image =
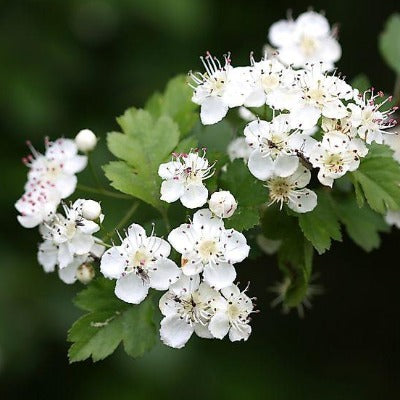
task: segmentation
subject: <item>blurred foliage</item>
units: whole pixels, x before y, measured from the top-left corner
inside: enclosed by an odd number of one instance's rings
[[[399,362],[398,281],[400,277],[397,259],[398,232],[385,237],[381,250],[367,255],[346,240],[331,253],[317,259],[316,267],[327,290],[304,321],[299,321],[296,315],[284,316],[268,307],[272,297],[266,289],[279,276],[271,258],[247,262],[238,269],[242,282],[252,279],[251,293],[259,295],[258,306],[264,315],[254,320],[254,334],[247,344],[194,341],[184,350],[175,351],[159,345],[147,356],[136,362],[119,353],[99,365],[85,364],[68,366],[65,333],[79,313],[70,302],[80,285],[66,286],[54,275],[45,275],[35,260],[37,234],[17,226],[13,204],[21,193],[26,171],[19,160],[27,151],[23,142],[28,137],[41,150],[43,137],[73,136],[80,128],[92,128],[101,138],[94,162],[98,166],[112,159],[105,146],[105,133],[116,129],[115,117],[130,106],[141,107],[152,92],[162,90],[170,77],[201,67],[198,56],[208,50],[219,56],[230,49],[237,64],[247,62],[250,49],[260,54],[270,24],[284,17],[287,9],[293,7],[295,15],[307,8],[310,2],[289,2],[206,0],[2,0],[0,20],[0,127],[4,139],[0,161],[3,172],[1,205],[0,326],[0,399],[45,398],[56,395],[60,399],[106,399],[117,394],[120,399],[176,398],[267,399],[361,399],[396,398],[400,395]],[[363,72],[376,87],[391,92],[395,73],[389,73],[378,53],[378,36],[390,14],[400,9],[396,1],[338,1],[313,1],[316,10],[324,9],[331,22],[339,22],[343,57],[338,66],[343,73],[351,78]],[[98,197],[108,211],[105,226],[112,227],[131,206],[131,201]],[[146,221],[147,206],[141,206],[134,216],[139,221]],[[90,176],[86,170],[80,177],[81,183],[90,183]]]

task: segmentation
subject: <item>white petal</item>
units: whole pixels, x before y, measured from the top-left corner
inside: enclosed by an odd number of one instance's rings
[[[79,226],[78,228],[82,233],[91,235],[92,234],[97,232],[100,230],[100,226],[96,223],[93,221],[88,220],[84,220],[82,221],[81,221]]]
[[[230,331],[229,332],[229,338],[232,342],[237,341],[244,340],[245,342],[248,338],[251,332],[251,326],[246,324],[247,325],[241,324],[239,329],[235,327],[231,327]]]
[[[187,253],[193,250],[194,241],[193,238],[193,230],[190,224],[183,224],[178,227],[174,229],[170,232],[168,236],[168,240],[175,250],[182,254]]]
[[[90,251],[94,244],[94,238],[90,235],[84,234],[77,232],[71,240],[70,243],[70,248],[74,253],[78,255],[82,255],[90,252]]]
[[[204,205],[207,201],[208,195],[208,191],[206,187],[202,184],[191,184],[186,186],[184,190],[184,194],[179,198],[184,206],[191,209],[200,207]]]
[[[266,100],[266,96],[263,88],[259,87],[257,87],[249,94],[244,102],[244,106],[249,107],[260,107],[264,105]]]
[[[293,21],[284,20],[280,20],[280,21],[273,23],[270,27],[268,35],[270,43],[274,46],[278,47],[285,46],[292,43],[294,38],[294,34],[295,24]]]
[[[144,244],[149,253],[157,257],[165,258],[168,257],[171,251],[171,247],[169,243],[165,240],[157,237],[155,236],[151,236],[144,240]]]
[[[205,125],[215,124],[223,119],[227,113],[228,109],[228,105],[225,104],[220,98],[211,96],[205,99],[201,105],[201,113],[200,111],[201,122]]]
[[[231,264],[222,262],[218,265],[214,265],[208,264],[204,267],[203,274],[204,281],[209,285],[215,289],[219,290],[232,284],[236,277],[236,270]]]
[[[226,312],[217,312],[211,319],[209,325],[209,329],[211,333],[215,338],[222,339],[226,336],[228,332],[230,327],[229,318]]]
[[[76,276],[76,272],[79,266],[82,264],[81,261],[73,261],[73,262],[64,268],[58,270],[58,274],[60,279],[65,283],[68,284],[72,284],[77,280]]]
[[[193,253],[183,254],[182,256],[181,263],[182,269],[182,273],[185,275],[190,276],[198,274],[202,272],[203,270],[203,264],[200,259],[196,253],[192,252]]]
[[[288,203],[288,207],[294,211],[300,213],[304,213],[312,211],[316,207],[317,203],[317,196],[315,192],[308,189],[303,189],[300,191],[295,191],[296,194],[294,199],[291,199]]]
[[[305,105],[303,107],[292,110],[290,114],[290,123],[292,128],[310,129],[314,127],[317,123],[321,115],[321,113],[319,109],[315,107]]]
[[[57,247],[51,241],[47,240],[39,245],[38,257],[38,261],[40,265],[42,265],[45,272],[53,272],[57,263],[57,259],[58,251]]]
[[[199,323],[198,323],[194,325],[194,330],[197,336],[201,338],[209,339],[213,338],[213,336],[209,330],[209,328]]]
[[[183,293],[187,294],[191,294],[192,293],[198,289],[200,284],[200,276],[198,275],[190,276],[190,277],[183,275],[182,274],[180,278],[178,281],[171,285],[170,290],[172,292],[179,296],[183,294]]]
[[[71,252],[67,243],[61,243],[60,245],[59,243],[58,256],[58,262],[59,268],[63,268],[69,265],[73,260],[73,253]]]
[[[305,32],[317,37],[329,35],[330,31],[330,27],[328,21],[324,16],[319,13],[312,11],[308,11],[299,15],[295,22],[296,26],[296,31],[300,34]]]
[[[323,185],[331,187],[333,186],[334,179],[331,177],[326,175],[326,171],[322,169],[320,169],[318,173],[318,179]]]
[[[128,303],[135,304],[139,304],[144,300],[147,295],[149,288],[148,283],[143,280],[134,273],[130,273],[118,279],[116,284],[115,291],[116,296],[120,299]]]
[[[193,222],[192,226],[197,232],[201,232],[206,235],[216,235],[223,229],[224,225],[222,220],[214,215],[209,209],[201,209],[196,212],[193,216]]]
[[[175,175],[179,174],[181,172],[182,168],[182,164],[179,162],[175,161],[171,161],[171,162],[161,164],[159,167],[158,172],[159,176],[163,179],[173,179]]]
[[[250,248],[247,244],[246,238],[243,234],[232,229],[225,231],[224,236],[224,243],[225,259],[232,264],[240,262],[244,260],[248,256]]]
[[[291,175],[295,172],[298,167],[299,163],[299,160],[297,156],[292,155],[288,155],[282,154],[283,155],[278,155],[274,163],[274,171],[275,175],[282,177],[287,177]]]
[[[163,181],[161,185],[161,195],[160,199],[169,203],[171,203],[179,199],[184,193],[184,185],[181,181],[173,179]]]
[[[57,178],[55,182],[55,186],[61,197],[62,198],[66,198],[73,194],[76,188],[77,182],[77,177],[74,175],[64,174],[60,174]]]
[[[64,168],[63,168],[66,174],[75,174],[84,170],[87,164],[87,156],[81,155],[77,155],[69,159],[64,162]]]
[[[176,348],[182,348],[187,342],[190,338],[193,333],[194,328],[183,319],[176,315],[171,315],[166,317],[161,321],[160,336],[163,343],[171,347]]]
[[[105,277],[111,279],[117,279],[121,276],[124,271],[126,264],[125,259],[125,255],[121,246],[116,246],[118,247],[113,247],[107,250],[102,257],[100,265],[100,270]]]
[[[145,231],[143,227],[137,224],[131,224],[128,228],[128,235],[129,243],[136,248],[140,247],[147,238],[146,232]]]
[[[261,152],[255,149],[251,154],[248,163],[248,167],[250,171],[256,178],[261,180],[265,180],[269,179],[272,175],[274,170],[274,164],[272,158],[269,156],[263,156]]]
[[[296,188],[302,188],[304,187],[310,182],[311,178],[311,174],[310,170],[302,165],[299,165],[298,169],[295,172],[292,176],[288,177],[289,182],[294,184]]]
[[[16,217],[19,223],[20,223],[22,227],[27,228],[33,228],[39,225],[44,220],[38,215],[30,215],[22,216],[20,215]]]
[[[181,271],[173,261],[169,259],[161,259],[156,261],[149,271],[150,283],[151,287],[157,290],[167,290],[171,284],[175,283],[179,278],[181,274]]]

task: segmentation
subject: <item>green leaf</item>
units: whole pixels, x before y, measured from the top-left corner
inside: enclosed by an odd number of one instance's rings
[[[252,176],[243,161],[238,159],[228,165],[226,171],[221,174],[220,181],[220,188],[230,191],[238,203],[238,207],[233,216],[226,220],[226,226],[240,231],[247,230],[258,224],[260,220],[259,211],[260,206],[268,200],[267,191],[261,182]]]
[[[400,165],[392,157],[393,151],[386,146],[377,144],[370,145],[369,154],[362,160],[358,169],[351,173],[353,182],[354,182],[358,200],[361,196],[360,191],[362,191],[370,207],[379,213],[384,214],[389,210],[396,210],[400,209]]]
[[[148,101],[145,107],[153,116],[157,118],[163,115],[166,115],[170,117],[178,124],[181,136],[182,137],[188,134],[199,119],[199,115],[196,104],[191,101],[193,91],[189,86],[187,82],[187,77],[183,75],[179,75],[169,81],[163,94],[155,93]]]
[[[123,340],[124,348],[127,354],[135,358],[142,356],[146,352],[150,350],[156,344],[156,328],[153,320],[154,306],[151,301],[145,301],[137,307],[132,307],[123,314]]]
[[[371,83],[368,77],[364,74],[359,74],[351,81],[351,85],[362,93],[371,88]]]
[[[318,203],[314,210],[310,212],[302,214],[299,214],[299,224],[304,235],[312,244],[319,254],[322,254],[330,248],[332,239],[340,241],[342,240],[340,229],[340,224],[337,218],[335,211],[332,206],[330,195],[324,190],[317,191],[318,199]]]
[[[70,362],[81,361],[91,357],[94,362],[103,359],[112,354],[122,341],[126,352],[133,357],[139,357],[152,348],[156,339],[156,327],[153,320],[154,308],[150,297],[138,305],[131,305],[121,301],[114,294],[115,281],[99,278],[78,294],[74,301],[77,306],[89,312],[77,320],[72,326],[68,334],[68,341],[72,343],[68,353]]]
[[[177,146],[179,138],[179,130],[177,125],[170,117],[163,115],[157,118],[151,115],[148,111],[131,108],[126,111],[123,116],[119,117],[117,120],[124,133],[112,132],[108,134],[107,141],[109,150],[117,157],[124,161],[112,162],[103,167],[106,175],[114,188],[138,198],[159,209],[165,207],[165,203],[159,201],[161,180],[158,175],[159,165],[166,160]]]
[[[380,239],[379,232],[388,232],[389,228],[382,216],[371,210],[368,206],[358,207],[356,200],[352,197],[345,198],[341,198],[335,201],[335,208],[340,220],[345,226],[347,233],[354,242],[366,251],[370,251],[379,247],[380,245]]]
[[[91,284],[77,294],[74,299],[74,304],[83,311],[113,311],[125,308],[127,304],[113,295],[115,285],[115,281],[100,277],[91,282]]]
[[[385,30],[380,34],[379,39],[379,48],[382,56],[388,65],[398,74],[400,74],[400,14],[397,13],[390,16],[385,26]]]

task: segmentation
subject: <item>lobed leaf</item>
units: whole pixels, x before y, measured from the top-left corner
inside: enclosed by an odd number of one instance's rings
[[[382,56],[388,65],[398,74],[400,74],[400,39],[399,41],[400,33],[400,14],[397,13],[390,16],[385,26],[385,30],[380,34],[379,39],[379,48]]]

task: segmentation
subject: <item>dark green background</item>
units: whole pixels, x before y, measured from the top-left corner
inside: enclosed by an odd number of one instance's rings
[[[381,249],[368,255],[355,247],[345,238],[343,243],[336,243],[330,253],[317,259],[316,268],[327,293],[315,300],[313,309],[302,321],[295,315],[284,316],[268,307],[273,297],[266,289],[279,277],[272,257],[239,266],[240,281],[252,280],[251,293],[257,295],[260,312],[253,320],[254,333],[246,344],[193,339],[184,350],[174,351],[160,345],[141,360],[132,360],[119,351],[107,360],[96,365],[89,362],[69,366],[67,360],[66,330],[79,314],[70,301],[80,285],[66,286],[54,275],[45,275],[36,261],[37,232],[22,229],[16,222],[13,203],[21,194],[26,172],[20,160],[27,151],[24,142],[28,137],[40,148],[44,135],[72,137],[82,127],[91,127],[102,139],[97,156],[99,164],[109,157],[104,148],[106,132],[116,128],[114,117],[131,105],[141,106],[153,90],[162,89],[168,79],[176,74],[201,67],[198,56],[209,50],[218,55],[230,50],[235,63],[247,63],[250,49],[258,54],[266,40],[268,26],[285,15],[286,9],[292,7],[295,14],[307,9],[309,2],[266,1],[156,0],[69,0],[25,1],[0,1],[0,75],[1,178],[0,346],[0,399],[139,399],[162,398],[189,399],[343,399],[360,400],[395,399],[400,395],[399,258],[399,232],[385,235]],[[339,22],[343,57],[339,64],[340,71],[351,78],[360,72],[366,73],[377,88],[390,92],[395,76],[384,64],[377,51],[377,37],[387,17],[400,8],[397,1],[338,1],[314,1],[314,8],[325,10],[331,22]],[[104,202],[110,226],[129,205],[125,201]]]

